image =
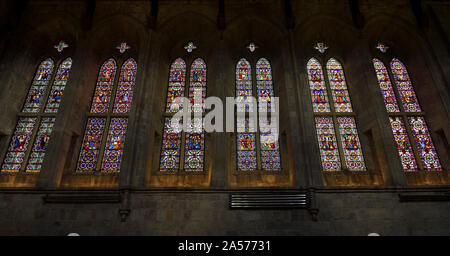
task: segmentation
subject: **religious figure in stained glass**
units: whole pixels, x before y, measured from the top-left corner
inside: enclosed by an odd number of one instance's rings
[[[109,103],[113,86],[114,79],[116,71],[116,63],[114,59],[110,59],[105,61],[100,70],[92,104],[90,113],[97,113],[95,114],[105,113],[108,111]]]
[[[54,63],[52,59],[48,58],[41,63],[36,73],[35,78],[32,84],[26,99],[24,106],[22,110],[23,113],[39,113],[42,103],[42,97],[44,97],[51,79],[52,73],[53,75]]]
[[[337,145],[336,137],[335,132],[334,125],[331,117],[316,117],[315,119],[317,135],[318,137],[320,153],[322,162],[322,166],[324,171],[337,171],[341,170],[341,166],[339,153]]]
[[[2,172],[18,172],[21,167],[25,157],[25,153],[27,149],[32,133],[37,121],[37,117],[24,117],[19,119],[17,125],[12,138],[2,166]]]
[[[181,106],[181,102],[177,101],[176,98],[184,96],[185,80],[186,69],[186,65],[183,59],[177,58],[171,65],[169,73],[169,82],[167,95],[166,112],[169,113],[177,113]]]
[[[111,118],[111,120],[106,143],[104,156],[103,158],[101,170],[104,172],[118,172],[120,169],[120,165],[123,152],[123,146],[126,135],[128,120],[128,118]]]
[[[170,118],[165,118],[162,147],[161,152],[160,171],[178,171],[180,167],[181,141],[181,132],[175,131],[171,125]],[[182,121],[181,119],[179,125],[182,125]]]
[[[330,105],[329,107],[327,92],[321,66],[317,59],[311,58],[308,62],[307,67],[309,82],[311,94],[313,105],[313,112],[330,112]]]
[[[46,104],[45,113],[57,113],[63,96],[66,85],[68,81],[71,68],[72,64],[72,58],[68,58],[62,62],[59,67],[50,92],[50,95]]]
[[[137,64],[134,59],[130,58],[122,65],[117,92],[116,93],[116,98],[113,113],[128,113],[131,106],[131,102],[133,97],[133,92],[137,67]]]
[[[55,117],[44,117],[41,121],[37,135],[33,146],[30,155],[26,169],[27,172],[39,172],[41,168],[42,164],[47,148],[55,120]]]
[[[343,69],[339,62],[332,58],[327,62],[327,68],[330,88],[333,96],[334,106],[336,112],[352,112],[352,107],[350,101],[345,79]]]

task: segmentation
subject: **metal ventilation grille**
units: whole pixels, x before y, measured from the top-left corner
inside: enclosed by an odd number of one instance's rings
[[[307,194],[303,193],[292,193],[288,194],[230,194],[230,208],[234,209],[241,208],[298,208],[307,208],[308,202]]]

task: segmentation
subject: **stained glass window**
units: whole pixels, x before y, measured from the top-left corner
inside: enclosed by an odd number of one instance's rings
[[[416,171],[418,170],[416,162],[412,148],[407,134],[406,129],[401,117],[389,117],[390,122],[394,137],[400,157],[401,161],[404,171]]]
[[[339,129],[340,138],[344,155],[345,160],[348,170],[365,170],[365,166],[358,134],[356,127],[355,119],[352,117],[337,117],[337,121]]]
[[[202,118],[194,118],[190,125],[192,132],[186,133],[184,164],[184,171],[203,171],[204,167],[204,153],[205,149],[204,147],[205,141],[202,123]],[[204,112],[204,102],[206,95],[206,63],[200,58],[193,61],[190,71],[190,77],[189,98],[191,102],[193,112]],[[198,98],[194,98],[196,93]]]
[[[52,59],[47,59],[42,62],[37,71],[33,82],[26,99],[22,112],[27,113],[38,113],[42,105],[49,84],[51,79],[54,67],[54,63]]]
[[[251,70],[250,63],[245,59],[241,59],[238,63],[236,69],[236,96],[240,96],[244,98],[246,100],[248,96],[252,96],[252,87]]]
[[[103,133],[105,128],[106,122],[106,118],[89,118],[86,127],[79,158],[78,162],[77,171],[95,171],[96,169],[97,160],[99,159],[100,147]]]
[[[330,112],[330,105],[329,107],[327,92],[321,65],[315,58],[311,58],[308,63],[307,66],[309,82],[311,94],[313,105],[313,112]]]
[[[322,166],[324,171],[337,171],[341,170],[341,165],[338,147],[337,144],[334,126],[333,122],[331,117],[315,117],[315,121],[320,152],[322,162]]]
[[[128,122],[128,118],[111,118],[105,150],[102,163],[102,171],[109,172],[118,172],[120,169],[120,164],[123,152],[123,146],[126,135],[127,128]]]
[[[390,63],[391,70],[395,83],[395,88],[400,98],[400,105],[397,104],[396,94],[391,84],[388,73],[383,63],[374,57],[373,64],[376,72],[381,93],[385,102],[386,108],[389,114],[396,112],[398,115],[389,117],[390,122],[403,170],[407,172],[414,171],[421,169],[428,171],[433,170],[442,170],[441,165],[422,112],[405,66],[402,62],[395,58]],[[415,112],[414,116],[410,115]]]
[[[77,166],[77,172],[90,172],[115,173],[119,172],[124,148],[128,124],[128,119],[127,115],[130,110],[133,97],[137,67],[136,62],[132,57],[124,62],[121,68],[117,86],[114,85],[116,70],[116,63],[114,59],[110,59],[104,62],[100,70],[98,77],[97,84],[91,106],[90,113],[96,116],[89,116],[87,123]],[[110,101],[112,97],[114,100],[114,106],[110,109]],[[111,115],[121,114],[120,117]]]
[[[192,112],[204,112],[204,106],[203,106],[206,95],[206,64],[201,58],[197,58],[191,65],[190,75],[190,79],[189,98],[192,105]],[[202,97],[194,100],[194,93],[197,89],[200,93],[197,94]],[[199,106],[196,102],[200,102]]]
[[[427,171],[434,170],[442,170],[437,154],[435,149],[425,121],[423,117],[408,117],[408,121],[411,128],[412,132],[416,145],[417,150],[419,154],[419,156],[422,161],[423,169]]]
[[[116,70],[116,63],[114,59],[109,59],[103,64],[100,70],[94,96],[92,102],[91,111],[89,112],[99,114],[108,112],[109,103],[113,86]]]
[[[383,63],[377,59],[374,59],[373,62],[375,69],[379,86],[381,91],[387,112],[391,113],[392,112],[399,112],[399,109],[394,92],[391,84],[387,70]]]
[[[71,68],[72,64],[72,58],[68,58],[62,62],[59,67],[48,98],[45,109],[45,113],[57,113],[64,93],[65,87],[68,81]]]
[[[344,74],[343,69],[339,62],[332,58],[327,62],[327,67],[329,82],[330,87],[334,104],[335,112],[352,112],[352,108]]]
[[[237,168],[242,171],[249,170],[255,170],[257,167],[256,144],[256,134],[250,132],[250,119],[238,115],[237,120],[237,127],[244,132],[237,132]],[[250,96],[252,96],[252,88],[251,67],[249,62],[245,59],[240,59],[237,64],[236,69],[236,96],[240,96],[246,99]],[[245,127],[239,127],[243,125]]]
[[[343,169],[347,169],[351,171],[362,171],[366,170],[364,158],[362,152],[356,125],[356,120],[352,115],[353,113],[350,96],[347,87],[344,72],[341,64],[333,58],[329,59],[327,63],[327,70],[329,87],[327,88],[322,71],[321,65],[317,59],[311,58],[307,64],[308,77],[312,100],[313,110],[315,114],[315,123],[323,171],[339,171]],[[333,102],[332,107],[328,102]]]
[[[244,118],[244,120],[238,120],[238,129],[240,124],[244,124],[244,127],[241,127],[243,132],[237,132],[237,158],[238,170],[246,171],[253,170],[257,169],[256,142],[256,133],[249,133],[249,118]]]
[[[116,94],[115,103],[113,113],[121,113],[121,114],[129,112],[131,106],[131,102],[133,98],[133,88],[134,86],[137,67],[137,64],[134,59],[131,58],[124,63],[122,67],[119,79],[118,88]]]
[[[270,64],[268,60],[264,58],[260,58],[256,64],[256,71],[257,89],[258,101],[264,100],[267,101],[267,109],[259,104],[259,111],[272,111],[273,106],[271,106],[271,98],[274,97],[273,83],[272,80],[272,72]],[[281,170],[280,156],[279,145],[278,137],[278,131],[273,131],[277,133],[277,134],[267,133],[260,133],[260,146],[261,166],[263,170]],[[260,123],[265,122],[269,125],[270,119],[264,120],[260,115],[259,120]],[[273,118],[279,118],[274,116]]]
[[[50,137],[53,127],[55,121],[55,117],[46,117],[42,119],[37,134],[26,168],[26,172],[36,172],[40,171]]]
[[[204,147],[205,142],[204,133],[202,127],[202,119],[193,118],[191,125],[192,132],[186,133],[185,152],[185,158],[184,167],[185,171],[203,171],[204,167],[204,157],[205,145]],[[194,124],[199,124],[197,126]]]
[[[182,133],[178,131],[171,126],[170,118],[166,117],[165,119],[163,135],[163,139],[161,152],[160,171],[178,171],[180,167],[181,142]],[[182,126],[182,120],[180,119],[179,125]]]
[[[37,121],[37,117],[22,117],[24,118],[19,118],[19,120],[11,140],[9,148],[2,166],[2,172],[18,172],[20,169],[24,160],[25,156],[35,125]]]
[[[169,82],[167,96],[166,113],[177,113],[181,106],[180,102],[175,99],[178,97],[184,97],[185,81],[186,69],[186,65],[183,59],[179,58],[172,63],[170,68],[169,77]]]
[[[36,72],[26,98],[22,111],[21,116],[18,121],[2,165],[2,172],[17,172],[22,170],[36,173],[40,171],[48,145],[55,120],[55,115],[57,112],[62,99],[64,90],[68,80],[72,63],[72,59],[68,58],[61,62],[58,68],[51,87],[49,86],[53,76],[54,64],[53,60],[49,58],[41,62]],[[43,106],[46,101],[45,108]]]
[[[418,102],[417,98],[413,89],[406,69],[402,62],[394,58],[391,62],[391,70],[393,74],[403,107],[405,112],[422,112]]]
[[[205,136],[202,123],[204,111],[204,102],[206,95],[206,75],[207,69],[206,64],[203,59],[197,58],[192,63],[188,74],[190,83],[187,94],[194,113],[201,113],[202,117],[194,116],[188,124],[190,131],[184,133],[171,125],[171,118],[166,116],[164,125],[161,152],[160,167],[160,171],[164,171],[175,172],[181,170],[188,172],[200,172],[204,170],[205,144]],[[182,108],[180,101],[175,98],[185,96],[186,67],[185,60],[178,58],[170,65],[168,88],[166,106],[166,115],[171,116],[171,113],[175,113]],[[183,147],[184,149],[184,161],[181,160],[181,153]],[[180,119],[178,124],[181,128],[184,122]]]

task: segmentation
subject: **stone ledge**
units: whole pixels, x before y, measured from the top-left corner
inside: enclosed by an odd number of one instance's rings
[[[448,193],[438,194],[398,194],[399,198],[399,202],[435,202],[446,201],[450,201],[450,192],[446,192]]]
[[[46,194],[43,198],[44,203],[63,204],[72,204],[79,203],[83,204],[94,203],[121,203],[121,195],[117,193],[118,194],[105,194],[101,195],[95,194],[97,195],[90,194],[92,195],[86,194],[56,194],[52,195]]]

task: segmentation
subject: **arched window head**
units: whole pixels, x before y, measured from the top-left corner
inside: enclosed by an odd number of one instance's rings
[[[115,60],[111,58],[103,63],[99,73],[96,87],[94,97],[92,103],[90,113],[102,114],[108,111],[110,99],[117,67]]]
[[[395,58],[391,62],[391,70],[393,74],[395,82],[396,82],[399,95],[405,112],[421,112],[421,109],[414,91],[407,71],[405,67],[402,62]]]
[[[41,108],[46,91],[52,77],[53,72],[54,68],[54,62],[52,59],[48,58],[41,63],[35,75],[34,80],[27,96],[22,112],[27,113],[35,113],[39,112],[40,108]]]
[[[199,58],[195,59],[191,65],[190,74],[189,99],[192,105],[192,112],[204,112],[204,108],[203,104],[206,96],[206,65],[203,59]],[[194,92],[197,92],[198,98],[193,97],[195,96]]]
[[[169,82],[167,96],[166,112],[171,113],[177,113],[181,106],[180,102],[175,99],[178,97],[183,97],[184,95],[185,86],[186,66],[185,61],[181,58],[177,58],[170,66],[169,78]]]
[[[49,95],[46,105],[45,109],[45,113],[57,113],[64,93],[65,87],[68,81],[71,68],[72,64],[72,59],[69,57],[62,62],[59,67]]]
[[[395,94],[390,81],[388,72],[384,64],[379,60],[375,58],[374,60],[373,58],[373,65],[374,65],[380,90],[385,104],[386,109],[388,113],[398,112],[400,111],[396,100]]]
[[[133,97],[133,93],[137,68],[137,63],[132,57],[125,62],[122,66],[117,89],[114,108],[112,113],[119,113],[121,114],[128,113],[130,109]]]
[[[336,59],[330,58],[327,63],[327,67],[329,83],[332,95],[335,111],[336,112],[352,112],[352,107],[350,99],[342,66]]]
[[[327,91],[323,74],[321,65],[317,59],[312,58],[307,62],[308,77],[309,81],[310,89],[313,105],[313,112],[330,112],[330,106],[328,100]]]

